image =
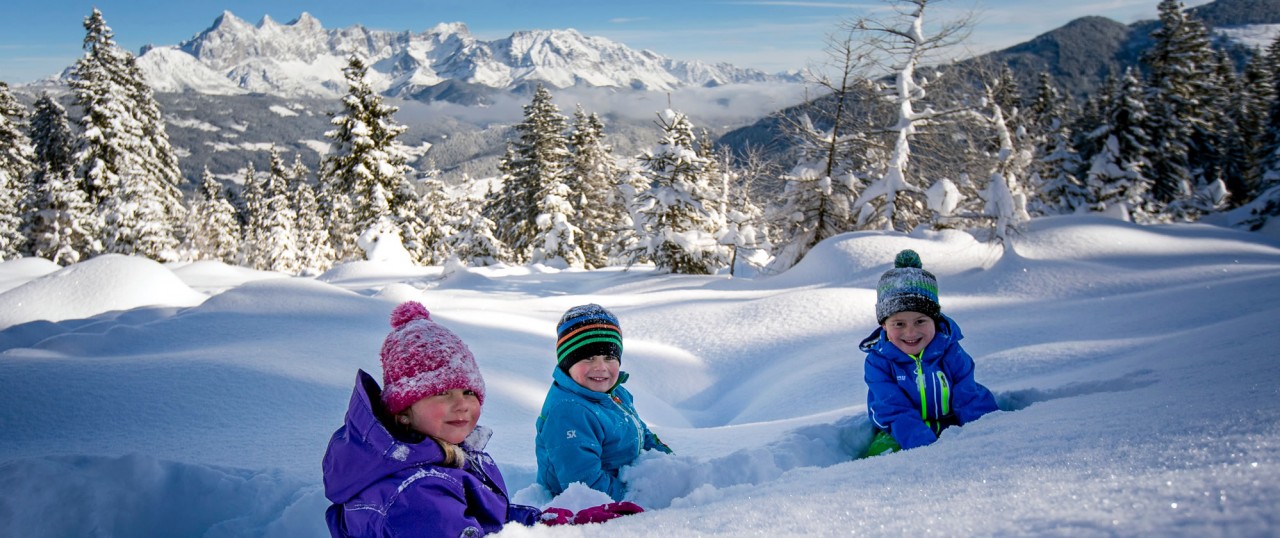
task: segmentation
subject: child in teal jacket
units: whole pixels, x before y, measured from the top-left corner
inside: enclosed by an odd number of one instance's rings
[[[998,408],[993,394],[974,379],[974,361],[959,344],[963,336],[956,322],[942,313],[938,302],[937,281],[933,274],[923,269],[918,255],[913,250],[902,250],[895,259],[895,267],[882,275],[877,290],[877,320],[881,325],[859,345],[867,354],[864,369],[864,378],[868,388],[868,412],[876,430],[867,456],[932,444],[946,427],[969,423]]]
[[[553,495],[559,495],[573,482],[581,482],[593,489],[606,493],[616,501],[622,501],[627,487],[618,477],[619,469],[634,462],[643,450],[672,451],[651,432],[635,410],[632,396],[622,385],[629,376],[620,370],[622,352],[622,336],[617,317],[596,303],[570,308],[558,323],[557,366],[553,371],[553,382],[536,423],[537,480]]]

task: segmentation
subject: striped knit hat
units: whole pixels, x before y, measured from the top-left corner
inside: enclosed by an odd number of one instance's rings
[[[558,337],[556,347],[558,366],[566,372],[579,361],[598,355],[609,355],[621,359],[623,349],[621,328],[616,317],[605,308],[597,304],[588,304],[574,307],[565,312],[557,326]]]
[[[877,289],[876,315],[878,323],[882,325],[887,318],[900,312],[917,312],[936,318],[940,311],[938,300],[938,286],[936,277],[922,268],[922,263],[918,254],[914,250],[906,249],[898,253],[895,259],[895,267],[887,271],[881,276]]]

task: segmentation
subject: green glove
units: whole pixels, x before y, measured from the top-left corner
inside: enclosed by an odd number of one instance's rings
[[[891,453],[901,450],[901,447],[887,431],[880,430],[876,433],[867,449],[866,457],[876,456],[885,453]]]

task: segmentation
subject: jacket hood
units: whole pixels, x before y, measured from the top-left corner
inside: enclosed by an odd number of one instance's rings
[[[960,341],[963,337],[959,327],[953,320],[944,314],[939,313],[935,318],[937,330],[933,339],[926,347],[924,351],[923,360],[927,362],[942,356],[949,346]],[[879,355],[894,361],[914,364],[914,359],[904,353],[889,341],[883,327],[878,327],[859,344],[859,349],[865,352]]]
[[[380,417],[387,415],[381,404],[381,390],[376,380],[363,370],[359,370],[343,425],[332,436],[322,463],[326,498],[335,503],[344,503],[372,484],[386,477],[409,468],[441,463],[444,459],[443,451],[437,443],[429,439],[399,439],[389,431]],[[482,450],[492,432],[478,425],[463,443],[463,449],[469,452]]]

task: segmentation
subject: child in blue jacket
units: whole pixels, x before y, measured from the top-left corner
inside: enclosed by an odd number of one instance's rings
[[[538,465],[537,480],[553,495],[559,495],[573,482],[581,482],[593,489],[606,493],[615,501],[622,501],[627,486],[618,478],[619,469],[634,462],[644,449],[671,452],[647,427],[634,408],[632,395],[621,386],[629,376],[620,370],[623,346],[620,326],[616,317],[600,305],[588,304],[569,309],[562,317],[557,328],[557,366],[553,371],[553,382],[536,423],[536,457]]]
[[[868,387],[868,412],[877,431],[868,450],[868,456],[932,444],[948,426],[969,423],[998,408],[993,394],[974,379],[974,361],[961,346],[962,333],[954,320],[941,313],[936,276],[923,269],[918,253],[905,249],[896,256],[895,267],[883,274],[878,284],[876,311],[879,327],[859,345],[867,353],[863,376]]]

